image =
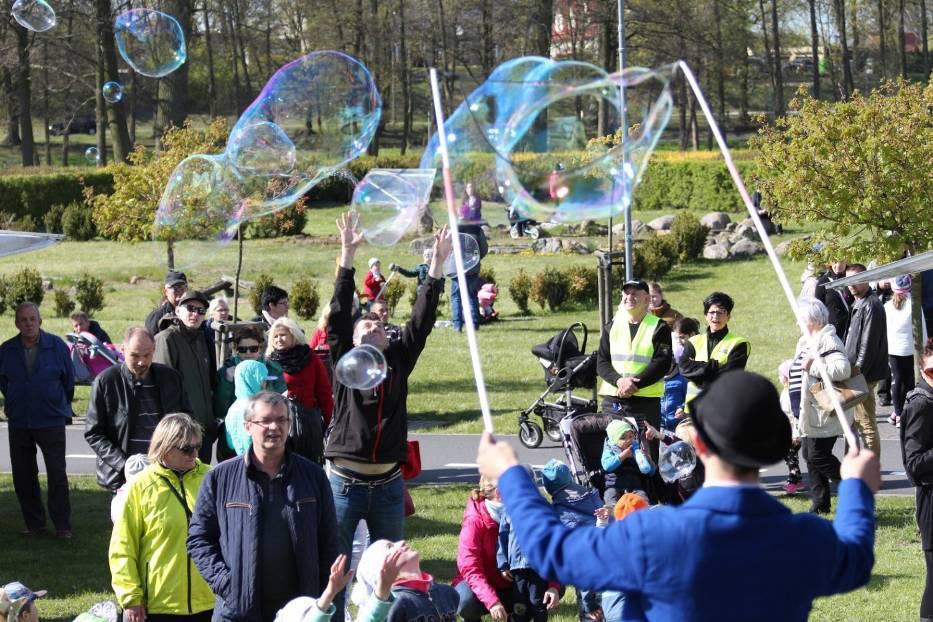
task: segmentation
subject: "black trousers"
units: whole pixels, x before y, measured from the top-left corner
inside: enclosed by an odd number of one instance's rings
[[[810,491],[812,503],[811,511],[829,512],[831,508],[831,501],[830,480],[841,480],[840,462],[833,453],[833,448],[838,437],[816,438],[806,436],[803,440],[803,453],[808,469]]]
[[[933,622],[933,551],[925,549],[924,554],[926,569],[925,585],[920,604],[920,616],[921,622]]]
[[[915,387],[914,364],[914,359],[912,355],[908,356],[899,356],[889,355],[889,366],[892,374],[891,393],[891,398],[895,414],[900,415],[903,409],[907,393],[911,391]]]
[[[213,613],[213,609],[207,611],[190,614],[154,614],[147,612],[146,617],[147,622],[211,622]]]
[[[513,590],[514,600],[512,622],[547,622],[548,614],[543,602],[544,595],[548,586],[547,582],[531,569],[519,569],[512,572],[513,578]]]
[[[50,517],[57,531],[71,530],[69,492],[65,456],[66,443],[65,426],[36,430],[9,427],[8,434],[14,489],[22,511],[27,529],[40,529],[46,527],[46,515],[42,500],[38,474],[37,449],[41,449],[45,463],[48,480],[48,507]]]

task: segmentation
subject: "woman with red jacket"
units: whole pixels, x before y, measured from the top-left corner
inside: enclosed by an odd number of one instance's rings
[[[478,489],[472,492],[464,513],[457,554],[457,573],[452,582],[460,598],[458,612],[465,622],[477,622],[487,611],[496,622],[506,622],[513,607],[512,587],[510,581],[499,571],[496,556],[498,543],[499,523],[504,513],[504,507],[499,496],[495,481],[481,477]]]
[[[323,363],[307,344],[307,338],[296,322],[286,317],[280,317],[270,326],[266,358],[276,362],[283,368],[288,396],[306,409],[320,409],[325,431],[329,426],[333,411],[333,402],[332,391],[327,371]]]

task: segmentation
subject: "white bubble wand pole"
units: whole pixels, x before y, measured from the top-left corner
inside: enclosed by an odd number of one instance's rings
[[[776,274],[802,334],[806,337],[809,333],[804,321],[796,312],[796,299],[773,246],[732,158],[728,147],[705,97],[692,71],[684,61],[678,61],[678,65],[683,72],[702,110],[718,144],[726,165],[754,224]],[[845,416],[844,411],[834,391],[830,390],[831,401],[847,442],[852,447],[859,447],[855,433]],[[832,387],[832,382],[824,365],[819,366],[820,376],[824,387]],[[818,354],[816,338],[811,336],[812,350]]]
[[[472,305],[469,292],[461,248],[455,198],[447,144],[447,137],[444,129],[445,119],[442,107],[436,68],[430,68],[430,80],[436,118],[439,143],[439,152],[441,156],[444,191],[446,199],[449,225],[452,237],[454,257],[457,271],[457,277],[461,293],[461,301],[470,353],[481,411],[485,430],[491,434],[494,430],[480,358],[475,326],[471,309]]]

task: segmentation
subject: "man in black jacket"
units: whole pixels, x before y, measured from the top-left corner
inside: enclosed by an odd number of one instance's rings
[[[371,390],[357,390],[334,381],[335,406],[325,454],[330,463],[330,483],[334,498],[338,528],[338,552],[350,555],[355,530],[360,520],[366,520],[372,542],[383,538],[394,542],[403,539],[404,516],[403,489],[400,467],[407,459],[407,408],[408,380],[433,328],[439,298],[443,285],[443,266],[452,249],[451,235],[445,227],[435,234],[430,270],[413,308],[411,318],[402,329],[399,341],[390,342],[378,316],[368,312],[354,324],[352,317],[353,295],[355,290],[353,262],[356,250],[363,237],[349,213],[338,221],[342,247],[328,327],[328,341],[332,358],[337,361],[355,346],[368,343],[383,351],[388,365],[388,375],[381,385]],[[337,609],[333,622],[340,622],[343,617],[343,595],[335,601]]]
[[[214,622],[267,622],[275,619],[278,610],[297,596],[319,598],[328,581],[331,567],[337,557],[336,529],[334,503],[325,473],[320,466],[288,450],[289,414],[286,397],[269,391],[261,391],[248,400],[245,415],[245,426],[252,440],[252,448],[241,457],[225,461],[209,471],[201,486],[188,531],[187,549],[198,570],[217,596],[213,617]]]
[[[172,368],[152,362],[154,347],[153,337],[144,327],[133,327],[128,330],[124,339],[125,363],[107,369],[96,378],[92,386],[85,424],[85,438],[97,455],[97,481],[103,487],[115,492],[125,481],[124,466],[128,457],[135,454],[147,454],[151,438],[156,426],[165,415],[180,412],[191,413],[180,375]]]
[[[162,301],[159,306],[148,315],[145,322],[145,326],[153,336],[159,333],[162,327],[161,322],[166,315],[173,316],[175,312],[175,307],[177,303],[188,291],[188,282],[185,273],[176,271],[169,271],[166,275],[164,283],[164,296]]]
[[[881,446],[877,428],[875,392],[878,383],[889,376],[887,333],[885,312],[882,303],[872,292],[868,282],[848,286],[855,299],[851,311],[849,325],[845,341],[846,353],[853,368],[853,376],[860,371],[868,384],[868,399],[855,407],[854,420],[867,448],[880,457]],[[863,272],[867,269],[861,264],[851,264],[846,271],[847,277]]]

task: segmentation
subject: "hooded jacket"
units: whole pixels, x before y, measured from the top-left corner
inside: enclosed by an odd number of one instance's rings
[[[225,418],[234,401],[236,401],[234,371],[236,366],[243,361],[237,356],[231,356],[217,372],[213,397],[213,405],[215,418]],[[269,376],[276,379],[267,381],[267,390],[283,394],[287,391],[283,369],[278,363],[260,357],[259,361],[266,365]]]
[[[225,419],[225,429],[229,446],[240,456],[247,452],[252,445],[252,439],[243,426],[248,399],[262,390],[268,371],[266,366],[262,362],[250,360],[241,362],[235,369],[235,390],[236,400],[229,409]]]
[[[416,299],[411,318],[402,329],[400,340],[391,343],[384,353],[388,366],[388,374],[383,383],[373,390],[362,391],[350,388],[333,379],[334,409],[325,454],[328,459],[341,458],[359,462],[383,464],[390,463],[404,463],[407,459],[407,410],[408,380],[433,328],[443,280],[428,276]],[[354,269],[339,268],[328,323],[328,337],[332,360],[336,362],[353,347],[353,319]]]
[[[468,502],[463,517],[457,552],[457,573],[451,582],[453,586],[465,581],[479,601],[489,610],[500,601],[497,591],[511,588],[511,583],[501,576],[497,562],[497,554],[499,525],[490,515],[485,506],[484,500],[471,497]]]
[[[97,456],[96,476],[98,484],[107,489],[116,490],[125,482],[124,465],[127,458],[132,428],[138,414],[139,403],[136,394],[137,381],[124,363],[107,369],[96,378],[92,386],[85,423],[85,438]],[[182,412],[187,414],[192,412],[180,376],[173,368],[153,362],[149,372],[157,391],[161,415]]]
[[[154,361],[168,366],[174,369],[181,375],[191,408],[192,416],[204,429],[206,440],[214,439],[217,425],[212,406],[212,392],[213,384],[216,379],[214,351],[202,329],[189,329],[176,319],[171,326],[156,335]]]
[[[197,460],[195,468],[181,475],[159,464],[150,465],[130,484],[125,506],[119,520],[115,523],[110,540],[109,559],[113,588],[121,608],[143,605],[147,613],[158,614],[188,615],[213,609],[214,604],[213,593],[188,555],[185,544],[189,520],[200,487],[210,467]]]

